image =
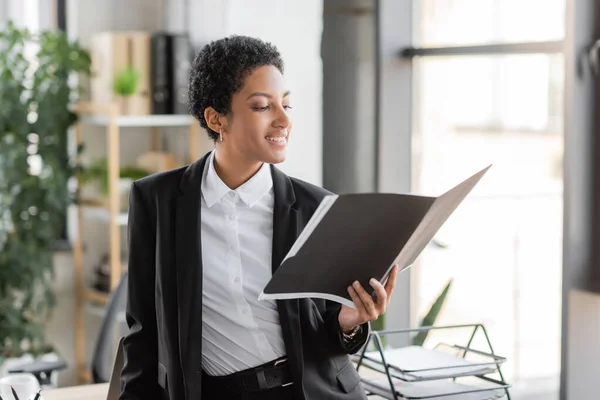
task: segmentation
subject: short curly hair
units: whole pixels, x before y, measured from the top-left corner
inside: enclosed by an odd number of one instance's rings
[[[241,89],[245,78],[257,68],[264,66],[274,66],[283,74],[284,64],[280,54],[275,46],[256,38],[237,35],[234,35],[214,41],[204,46],[195,58],[190,68],[189,81],[188,104],[189,113],[197,119],[202,127],[206,129],[210,138],[214,140],[218,139],[218,133],[211,130],[208,126],[204,114],[205,108],[212,107],[221,114],[227,114],[231,112],[231,106],[232,96]]]

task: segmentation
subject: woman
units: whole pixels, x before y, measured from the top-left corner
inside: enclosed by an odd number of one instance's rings
[[[287,176],[273,165],[284,161],[291,132],[291,95],[284,82],[282,58],[274,46],[250,37],[232,36],[209,44],[200,51],[190,70],[189,109],[215,143],[215,149],[190,166],[147,177],[134,183],[131,190],[129,232],[129,295],[127,319],[130,330],[124,341],[125,365],[122,371],[122,399],[221,400],[236,399],[366,399],[357,374],[347,357],[364,346],[370,323],[384,313],[395,283],[397,269],[393,270],[385,286],[373,280],[378,300],[373,300],[360,285],[348,289],[356,309],[319,299],[257,301],[259,294],[327,192],[320,188]]]

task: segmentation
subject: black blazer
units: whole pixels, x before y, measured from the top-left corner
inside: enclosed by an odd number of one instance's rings
[[[150,176],[137,181],[132,185],[130,197],[129,232],[129,266],[128,301],[126,317],[130,330],[123,342],[125,362],[121,375],[122,399],[147,400],[151,399],[188,400],[201,400],[202,350],[202,260],[200,240],[201,180],[207,155],[189,166]],[[365,344],[368,334],[368,323],[362,327],[362,332],[349,344],[344,343],[338,322],[339,304],[319,299],[291,299],[277,302],[283,336],[298,399],[316,400],[327,399],[366,399],[359,377],[348,356],[358,351]],[[329,193],[323,189],[290,177],[272,165],[274,197],[272,266],[275,270],[315,211],[323,197]]]

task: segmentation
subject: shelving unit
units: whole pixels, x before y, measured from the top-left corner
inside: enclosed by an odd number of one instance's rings
[[[91,382],[91,374],[85,359],[85,314],[93,310],[93,314],[100,315],[111,294],[88,287],[84,279],[84,269],[82,228],[85,219],[94,219],[108,222],[109,228],[110,292],[114,289],[118,283],[122,272],[121,255],[121,228],[127,225],[128,214],[122,211],[120,201],[118,184],[120,167],[120,127],[144,127],[151,128],[152,136],[151,147],[155,150],[158,145],[158,136],[157,127],[188,127],[189,162],[193,162],[198,159],[200,153],[199,144],[199,126],[193,117],[186,115],[119,115],[119,108],[117,104],[78,103],[72,110],[80,116],[75,128],[76,141],[78,146],[82,143],[82,132],[85,125],[106,127],[108,178],[108,200],[81,198],[77,208],[77,235],[74,241],[75,286],[75,357],[78,383]]]

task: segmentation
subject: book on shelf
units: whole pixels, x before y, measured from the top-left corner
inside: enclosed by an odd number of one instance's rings
[[[178,34],[166,32],[154,32],[151,39],[151,49],[152,60],[151,64],[152,86],[152,114],[188,114],[187,103],[189,69],[192,57],[192,50],[188,34]]]
[[[412,264],[445,222],[489,169],[490,165],[438,197],[403,194],[376,193],[331,195],[325,197],[260,295],[258,299],[323,298],[354,307],[347,288],[356,280],[374,296],[374,291],[368,283],[372,277],[384,283],[394,264],[398,264],[400,271],[404,271]]]

